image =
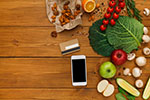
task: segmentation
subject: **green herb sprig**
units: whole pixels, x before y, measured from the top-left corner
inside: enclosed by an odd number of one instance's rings
[[[142,22],[142,15],[141,17],[140,12],[135,6],[135,1],[133,0],[125,0],[126,5],[127,9],[127,14],[128,12],[129,17],[136,17],[138,21]],[[133,13],[130,12],[133,11]]]

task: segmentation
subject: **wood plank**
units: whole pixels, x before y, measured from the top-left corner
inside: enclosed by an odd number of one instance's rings
[[[1,0],[0,3],[0,13],[1,11],[0,18],[0,26],[53,26],[48,20],[46,13],[45,0],[36,0],[36,3],[35,0],[12,0]],[[148,0],[145,2],[142,0],[136,0],[136,6],[142,11],[144,10],[142,9],[149,7],[150,3],[150,1]],[[83,26],[89,26],[93,23],[92,22],[88,22],[88,14],[84,14],[82,18],[83,20]],[[150,26],[150,17],[147,17],[143,16],[143,21],[144,25],[149,26]],[[102,0],[98,0],[99,3],[106,2],[108,1]],[[104,5],[106,5],[105,8],[107,7],[107,3]],[[97,19],[101,18],[99,17],[95,19]]]
[[[78,26],[78,27],[70,31],[65,31],[61,33],[58,34],[57,38],[54,38],[50,36],[51,32],[55,30],[55,28],[53,27],[0,27],[0,56],[7,57],[18,56],[37,57],[35,56],[42,57],[62,57],[59,46],[59,43],[63,42],[76,38],[79,40],[81,48],[79,52],[74,53],[72,53],[76,55],[79,54],[83,54],[89,57],[102,57],[101,55],[97,55],[97,53],[95,53],[89,43],[88,35],[85,34],[88,34],[89,28],[87,27]],[[148,44],[142,44],[142,47],[138,51],[134,51],[137,55],[138,56],[143,55],[142,52],[142,48],[144,47],[150,47],[150,43]],[[63,57],[69,56],[73,55],[71,54]],[[150,26],[149,29],[150,31]],[[81,33],[83,34],[80,34]],[[150,33],[149,34],[150,36]]]
[[[116,100],[115,98],[115,94],[118,93],[118,90],[116,89],[114,94],[112,96],[105,98],[107,97],[102,96],[102,94],[99,94],[96,89],[91,89],[82,88],[78,89],[0,89],[0,98],[3,100],[7,99],[16,100],[28,99],[31,100],[99,100],[97,99],[104,100]],[[135,99],[137,100],[142,100],[141,96],[137,98]],[[140,92],[142,93],[141,89]]]
[[[0,58],[0,67],[1,65],[0,72],[0,88],[73,88],[71,84],[71,71],[70,58]],[[99,67],[103,62],[108,61],[109,61],[109,58],[87,58],[87,62],[88,82],[87,88],[96,88],[96,86],[101,78],[98,71]],[[118,71],[115,77],[121,77],[125,79],[134,85],[134,82],[135,78],[127,76],[123,76],[122,71],[123,73],[123,67],[126,67],[131,69],[136,66],[134,62],[135,61],[130,62],[128,61],[121,67],[117,67],[118,69]],[[149,72],[150,72],[149,66],[150,62],[150,58],[148,58],[147,64],[146,66],[141,69],[143,69],[143,73],[140,79],[142,79],[144,83],[145,84],[148,78],[148,76],[150,76]],[[109,81],[113,84],[114,84],[117,89],[117,86],[114,79],[110,79]],[[117,74],[121,72],[121,76]]]

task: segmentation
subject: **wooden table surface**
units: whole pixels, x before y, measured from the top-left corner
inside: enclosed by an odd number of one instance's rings
[[[83,24],[70,31],[65,31],[58,34],[57,39],[50,36],[51,32],[56,30],[55,29],[54,25],[50,23],[47,17],[46,13],[45,0],[0,0],[0,100],[115,100],[115,94],[110,97],[106,98],[97,92],[96,88],[97,84],[101,79],[98,73],[98,66],[102,63],[109,60],[109,58],[98,55],[94,52],[89,43],[88,37],[83,34],[78,34],[78,30],[83,33],[88,33],[89,27],[93,23],[88,21],[88,15],[84,14],[82,18],[83,20]],[[73,53],[75,55],[83,54],[87,56],[88,85],[85,87],[73,87],[71,84],[71,72],[70,56],[73,54],[63,56],[61,55],[59,47],[59,43],[69,40],[76,38],[80,41],[81,49],[79,52]],[[142,79],[145,84],[150,74],[150,56],[146,56],[148,61],[146,66],[141,69],[143,69],[143,73],[140,79]],[[145,7],[150,7],[150,0],[135,0],[138,7],[142,12]],[[128,61],[120,68],[118,72],[122,72],[123,67],[127,67],[132,68],[136,66],[134,61]],[[143,14],[143,24],[150,29],[150,17],[145,17]],[[146,46],[150,48],[150,44],[142,44],[142,46],[139,50],[134,52],[139,56],[142,55],[142,48]],[[121,75],[121,76],[132,84],[134,84],[135,78]],[[114,79],[110,81],[114,84],[116,89],[114,93],[117,93],[117,86]],[[135,99],[138,100],[142,100],[141,96]],[[99,3],[101,3],[106,0],[99,0]],[[143,88],[140,90],[142,95]]]

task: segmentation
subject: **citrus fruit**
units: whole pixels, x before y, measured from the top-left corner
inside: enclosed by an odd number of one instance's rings
[[[89,13],[93,11],[95,9],[96,5],[96,4],[95,0],[83,0],[82,5],[82,6],[84,10],[84,11]]]

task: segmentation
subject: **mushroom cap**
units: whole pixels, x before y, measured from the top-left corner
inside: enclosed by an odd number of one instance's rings
[[[136,67],[132,69],[132,74],[135,78],[140,77],[142,72],[141,71],[138,67]]]
[[[141,67],[141,66],[145,66],[147,61],[145,57],[141,56],[137,58],[136,59],[136,64]]]

